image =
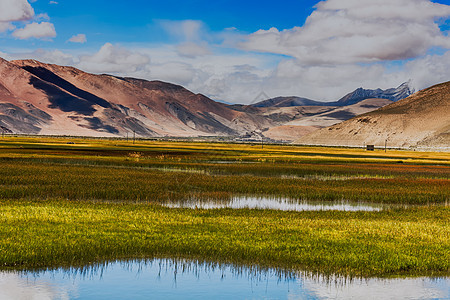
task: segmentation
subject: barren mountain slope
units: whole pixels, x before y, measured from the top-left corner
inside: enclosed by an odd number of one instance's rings
[[[54,102],[53,106],[57,106],[62,110],[74,112],[73,120],[80,121],[87,118],[88,113],[106,126],[111,126],[119,121],[122,125],[114,133],[119,133],[136,131],[140,135],[148,136],[155,135],[179,135],[183,136],[213,134],[231,134],[235,132],[225,124],[216,120],[216,116],[223,121],[231,122],[240,114],[224,105],[213,101],[201,95],[195,95],[182,87],[162,82],[150,82],[142,80],[127,78],[120,78],[108,75],[97,75],[86,73],[72,67],[45,64],[32,60],[14,61],[13,63],[46,82],[61,87],[64,91],[81,98],[85,99],[84,103],[87,107],[64,107],[65,101]],[[48,86],[42,86],[31,82],[35,88],[46,91],[50,99],[60,96],[48,93]]]
[[[392,104],[327,128],[316,131],[302,138],[298,142],[305,144],[314,144],[360,146],[370,144],[381,146],[386,142],[388,146],[395,147],[450,147],[450,81],[423,90],[407,98]]]
[[[280,126],[273,127],[263,133],[264,135],[273,139],[282,139],[288,141],[294,141],[321,128],[333,125],[349,119],[353,117],[376,109],[389,104],[393,102],[385,99],[367,99],[352,105],[341,107],[323,106],[301,107],[290,107],[290,109],[298,108],[296,109],[305,114],[301,117],[296,117]]]
[[[3,132],[12,133],[39,133],[48,128],[53,128],[52,133],[57,134],[65,134],[70,131],[77,131],[81,134],[90,135],[98,135],[96,131],[80,127],[70,122],[62,122],[67,117],[58,109],[53,108],[46,94],[40,90],[33,87],[30,83],[32,81],[39,84],[40,80],[28,72],[7,61],[0,58],[0,127]],[[58,87],[53,87],[56,91]]]
[[[385,99],[367,99],[352,105],[341,107],[336,107],[331,110],[315,115],[300,119],[292,121],[285,125],[310,126],[325,127],[333,125],[349,119],[361,114],[369,112],[384,106],[392,103],[392,101]]]
[[[161,136],[224,136],[243,137],[259,136],[262,132],[274,139],[293,140],[315,129],[330,124],[323,121],[331,118],[335,122],[352,117],[354,108],[348,107],[337,108],[320,104],[309,106],[278,106],[256,107],[249,105],[229,105],[214,101],[201,94],[195,94],[180,86],[164,82],[86,73],[76,68],[43,63],[33,60],[21,60],[9,62],[0,58],[0,131],[10,133],[68,135],[107,136],[123,136],[133,134],[144,137]],[[313,124],[287,124],[294,121],[304,119],[306,123],[314,115],[327,115]],[[336,115],[327,116],[337,109],[343,110]],[[377,108],[376,104],[371,106],[363,112]]]

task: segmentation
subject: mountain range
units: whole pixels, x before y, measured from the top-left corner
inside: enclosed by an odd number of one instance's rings
[[[381,108],[361,115],[330,127],[318,130],[300,138],[297,142],[304,144],[324,145],[359,146],[370,144],[380,147],[423,148],[430,148],[435,149],[440,148],[450,150],[450,82],[445,82],[420,91],[404,99]]]
[[[396,88],[391,88],[386,90],[378,89],[373,90],[360,88],[346,95],[337,101],[331,102],[322,102],[294,96],[290,97],[278,97],[266,100],[253,104],[254,107],[279,107],[302,106],[345,106],[355,104],[366,99],[376,98],[379,99],[386,99],[395,102],[405,98],[414,93],[414,91],[410,86],[410,82],[406,82]]]
[[[239,139],[254,139],[263,136],[275,140],[295,140],[320,128],[342,122],[358,115],[372,111],[408,96],[412,92],[407,83],[395,89],[383,90],[372,90],[358,89],[339,100],[327,103],[296,97],[280,97],[249,105],[231,105],[214,101],[203,95],[193,93],[181,86],[159,81],[150,81],[139,79],[87,73],[73,67],[42,63],[34,60],[7,61],[0,58],[0,131],[8,133],[55,135],[104,136],[114,137],[135,134],[139,137],[155,137],[170,136],[187,137],[210,136],[224,136]]]

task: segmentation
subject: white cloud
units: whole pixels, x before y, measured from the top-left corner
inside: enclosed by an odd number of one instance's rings
[[[158,25],[162,27],[165,30],[172,36],[182,41],[197,41],[201,39],[201,35],[205,32],[205,26],[203,22],[195,20],[171,21],[164,20],[166,21],[160,21]]]
[[[36,38],[45,39],[56,37],[56,32],[53,24],[48,22],[39,22],[42,21],[47,21],[51,18],[45,13],[43,13],[36,15],[33,9],[27,0],[0,0],[0,33],[7,31],[11,31],[15,30],[12,35],[17,38],[22,39]],[[22,22],[24,21],[34,21],[34,22],[26,24],[24,28],[17,29],[16,22]],[[34,0],[29,2],[35,2]]]
[[[198,56],[202,56],[212,54],[211,51],[206,43],[199,43],[188,42],[178,45],[176,48],[179,55],[182,56],[190,58],[194,58]]]
[[[287,96],[292,95],[301,96],[317,100],[324,100],[328,101],[337,100],[349,92],[359,87],[370,88],[388,88],[397,86],[410,78],[402,76],[406,74],[388,73],[386,67],[380,64],[362,66],[357,64],[335,65],[322,65],[310,66],[301,64],[298,60],[293,59],[282,61],[268,79],[271,94]]]
[[[84,34],[78,34],[73,36],[67,41],[71,42],[76,43],[86,43],[87,41],[86,35]]]
[[[209,43],[205,40],[211,39],[211,35],[203,22],[195,20],[173,21],[169,21],[159,21],[157,25],[167,32],[171,37],[175,39],[178,44],[176,47],[177,53],[183,57],[192,58],[212,54]]]
[[[38,20],[43,20],[47,21],[51,19],[50,18],[47,13],[42,13],[38,15],[36,15],[34,19],[37,21]]]
[[[55,64],[62,65],[74,65],[76,60],[71,54],[65,53],[59,50],[50,50],[38,49],[29,53],[23,53],[19,55],[13,55],[14,59],[35,59],[42,62]]]
[[[105,43],[98,52],[92,55],[85,55],[80,57],[79,67],[86,71],[97,73],[112,73],[116,74],[119,73],[123,74],[136,72],[140,70],[150,63],[150,58],[147,56],[134,51],[131,51],[119,46],[115,46],[110,43]]]
[[[9,60],[12,58],[8,55],[10,54],[5,53],[0,51],[0,57],[7,60]]]
[[[412,61],[408,62],[405,66],[403,73],[410,74],[412,79],[412,83],[417,91],[418,90],[428,87],[437,83],[450,81],[450,51],[448,51],[442,55],[428,55],[419,59]]]
[[[408,278],[404,279],[370,279],[347,281],[341,284],[339,281],[333,284],[325,280],[317,280],[307,279],[303,280],[304,289],[310,292],[316,297],[320,299],[362,299],[366,298],[375,299],[442,299],[448,297],[448,289],[445,288],[445,280],[435,280],[427,278]]]
[[[5,22],[24,21],[32,19],[34,15],[34,11],[30,4],[25,0],[0,0],[0,22]]]
[[[368,0],[328,0],[317,3],[317,9],[307,19],[304,26],[282,31],[275,28],[268,30],[260,30],[249,36],[246,42],[241,44],[244,50],[248,50],[290,55],[305,64],[315,65],[320,64],[334,64],[408,59],[423,55],[432,47],[439,47],[450,48],[450,38],[444,35],[435,22],[439,18],[450,18],[450,6],[434,3],[427,0],[380,0],[376,1]]]
[[[22,21],[26,21],[32,19],[34,16],[34,11],[30,4],[25,0],[0,0],[0,33],[7,31],[15,30],[15,26],[11,22]]]
[[[13,36],[20,39],[27,39],[34,38],[43,39],[47,39],[56,37],[56,32],[53,24],[48,22],[43,22],[39,23],[33,22],[34,23],[27,24],[24,28],[18,29],[13,32]]]
[[[151,77],[151,79],[160,80],[179,84],[184,86],[188,86],[189,84],[203,73],[201,70],[196,69],[191,65],[187,63],[181,62],[168,62],[164,63],[158,64],[153,64],[148,68],[149,72],[148,71],[147,77]]]
[[[20,300],[31,299],[70,299],[72,296],[77,294],[77,288],[73,285],[64,285],[56,286],[49,281],[38,277],[32,280],[22,277],[17,273],[0,272],[0,299],[16,299]]]
[[[10,31],[15,29],[15,26],[10,23],[6,22],[0,22],[0,33],[7,31]]]
[[[56,1],[49,1],[49,4],[54,4],[55,5],[60,4]]]

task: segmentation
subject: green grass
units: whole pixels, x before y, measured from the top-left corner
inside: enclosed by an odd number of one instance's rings
[[[293,170],[288,178],[275,173],[284,170],[271,169],[269,164],[264,164],[264,168],[252,165],[240,166],[241,174],[237,173],[237,169],[230,166],[207,169],[208,165],[178,169],[173,166],[149,166],[137,163],[130,164],[125,161],[107,165],[95,163],[95,159],[84,160],[88,165],[46,161],[42,162],[30,161],[24,162],[19,159],[0,160],[0,199],[34,199],[63,198],[72,200],[150,201],[159,203],[171,200],[183,200],[194,197],[204,199],[215,198],[219,199],[228,198],[233,194],[265,195],[306,200],[334,201],[375,202],[397,204],[414,204],[445,203],[450,197],[449,180],[444,178],[411,178],[368,174],[334,173],[318,172],[317,168],[311,170],[306,166],[301,175]],[[290,172],[289,168],[283,172]]]
[[[31,138],[0,138],[0,269],[27,269],[81,265],[105,260],[162,257],[181,257],[246,265],[355,276],[390,276],[449,275],[450,249],[450,210],[447,203],[450,198],[450,154],[403,151],[367,152],[360,149],[305,147],[268,145],[264,147],[236,144],[153,141],[133,144],[121,141],[85,139]],[[168,209],[158,204],[191,198],[206,199],[228,199],[235,195],[286,197],[296,199],[318,201],[345,201],[413,205],[407,209],[394,209],[378,212],[292,212],[224,209],[210,210]]]
[[[160,257],[191,258],[254,266],[266,267],[355,276],[424,275],[436,276],[448,275],[450,264],[450,208],[418,208],[406,210],[392,210],[380,212],[290,212],[247,210],[204,210],[170,209],[152,205],[134,204],[110,204],[64,201],[27,202],[4,201],[0,206],[1,231],[0,258],[3,268],[41,268],[79,265],[112,259]]]

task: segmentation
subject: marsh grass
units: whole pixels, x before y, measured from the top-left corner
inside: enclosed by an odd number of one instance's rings
[[[0,199],[35,199],[62,198],[72,200],[110,200],[164,202],[168,200],[180,200],[195,197],[203,199],[212,198],[215,193],[228,198],[233,194],[266,195],[292,198],[302,200],[331,201],[342,200],[358,202],[374,202],[398,204],[416,204],[445,203],[450,198],[449,179],[439,179],[390,177],[374,178],[344,177],[336,175],[304,175],[299,178],[293,177],[271,176],[264,174],[253,175],[246,167],[253,168],[245,165],[240,176],[233,172],[214,175],[217,171],[205,168],[176,168],[164,165],[149,167],[124,164],[102,165],[103,164],[78,165],[54,163],[30,162],[18,166],[19,161],[1,161],[0,178]]]
[[[337,274],[347,276],[360,276],[425,275],[436,276],[448,274],[450,263],[450,241],[449,208],[424,207],[405,210],[391,210],[380,212],[285,212],[265,210],[233,210],[229,209],[213,210],[169,209],[154,205],[134,204],[108,204],[52,200],[40,202],[28,201],[3,201],[0,207],[1,230],[0,259],[3,268],[28,269],[89,264],[96,261],[136,258],[169,257],[208,260],[229,263],[295,270],[306,270],[323,274]]]
[[[0,140],[0,266],[7,269],[22,269],[82,265],[108,260],[161,257],[187,258],[228,263],[357,276],[434,275],[448,276],[450,256],[449,210],[450,188],[450,155],[446,153],[425,153],[398,151],[368,153],[357,149],[322,148],[268,145],[263,149],[251,145],[154,141],[139,141],[135,145],[120,141],[87,139],[27,138],[8,138]],[[169,209],[158,205],[174,201],[190,199],[229,199],[234,195],[247,195],[319,201],[345,201],[428,206],[405,209],[394,209],[378,212],[285,212],[268,210],[230,209],[209,210]]]

